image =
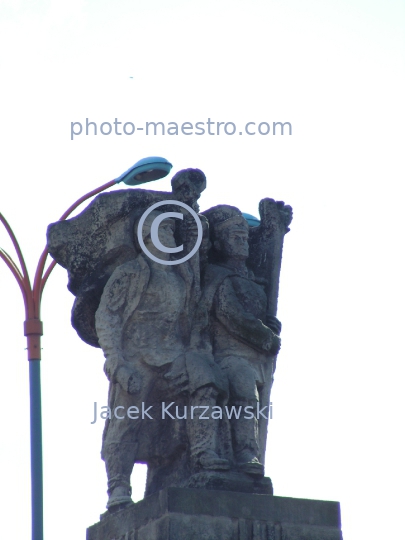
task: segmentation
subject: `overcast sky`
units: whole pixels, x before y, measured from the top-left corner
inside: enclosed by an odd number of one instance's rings
[[[4,0],[0,3],[1,109],[0,209],[15,230],[33,277],[49,223],[54,222],[79,196],[116,177],[139,158],[161,154],[174,164],[173,172],[186,167],[199,167],[207,174],[208,188],[199,202],[202,210],[219,203],[232,204],[256,216],[259,199],[269,195],[294,207],[294,219],[284,247],[279,306],[283,341],[272,395],[273,419],[270,423],[266,472],[273,480],[275,495],[341,501],[344,540],[378,540],[398,537],[402,528],[404,472],[403,459],[404,292],[403,231],[405,48],[404,38],[405,8],[403,0],[245,0],[165,1]],[[56,267],[44,292],[42,314],[44,325],[42,374],[45,512],[45,538],[63,540],[85,537],[85,528],[98,520],[106,505],[106,476],[100,454],[102,423],[91,425],[94,401],[106,405],[108,384],[103,372],[103,353],[81,342],[69,322],[74,297],[66,290],[67,272]],[[28,369],[22,325],[24,318],[21,294],[10,272],[0,264],[1,391],[0,498],[1,538],[30,538],[30,508]],[[141,127],[147,122],[225,122],[234,135],[153,135],[137,129],[134,135],[100,135],[100,124],[115,120]],[[293,135],[259,135],[259,123],[290,122]],[[83,133],[71,139],[71,122],[85,123],[87,118],[98,125],[98,136]],[[142,497],[146,471],[138,465],[133,476],[134,500]],[[148,185],[155,190],[169,189],[170,177]],[[11,253],[12,246],[0,230],[0,246]],[[246,123],[255,121],[255,136],[244,132]]]

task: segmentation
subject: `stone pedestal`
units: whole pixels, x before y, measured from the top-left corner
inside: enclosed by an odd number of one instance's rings
[[[225,491],[183,488],[167,488],[112,514],[107,512],[101,516],[101,521],[87,529],[87,540],[342,540],[339,503],[335,502],[289,498],[263,494],[253,494]]]

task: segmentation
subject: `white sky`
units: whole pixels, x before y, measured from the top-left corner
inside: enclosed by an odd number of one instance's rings
[[[405,300],[403,277],[404,98],[405,4],[399,0],[294,0],[172,1],[46,1],[2,0],[0,5],[1,109],[0,208],[15,230],[32,276],[45,242],[45,228],[81,195],[117,176],[142,156],[163,155],[173,163],[175,171],[185,167],[199,167],[207,174],[208,187],[200,202],[202,209],[225,202],[257,216],[257,203],[265,196],[285,200],[294,207],[294,221],[285,242],[279,306],[283,340],[272,397],[274,418],[270,424],[266,473],[272,478],[276,495],[341,501],[344,540],[399,538],[402,526],[404,473],[403,414],[403,307]],[[100,452],[102,424],[90,425],[94,402],[106,405],[107,391],[102,352],[83,344],[69,324],[73,296],[66,290],[67,272],[57,267],[44,291],[42,315],[44,326],[42,374],[45,502],[45,534],[47,539],[85,538],[85,528],[97,521],[106,504],[106,478]],[[0,504],[2,538],[30,538],[30,508],[28,370],[22,326],[24,317],[21,296],[10,272],[0,265],[2,383],[1,387]],[[70,141],[70,121],[84,122],[86,117],[98,123],[117,120],[142,125],[146,121],[226,121],[242,127],[247,122],[290,121],[293,127],[293,136],[144,136],[82,136]],[[138,466],[133,477],[134,499],[142,498],[145,471]],[[168,189],[169,178],[148,185],[156,189]],[[10,244],[1,230],[0,245],[11,253]]]

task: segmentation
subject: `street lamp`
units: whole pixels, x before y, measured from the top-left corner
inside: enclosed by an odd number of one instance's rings
[[[10,255],[0,248],[0,257],[6,264],[14,276],[22,292],[25,310],[24,334],[27,338],[27,346],[29,365],[30,406],[31,473],[32,540],[43,540],[43,486],[42,453],[41,391],[40,376],[41,344],[41,337],[43,333],[43,326],[40,317],[40,311],[42,292],[49,276],[57,262],[52,261],[44,274],[45,265],[48,254],[47,248],[42,252],[37,267],[32,287],[22,252],[18,242],[9,224],[0,212],[0,221],[4,226],[12,242],[17,255],[20,266],[16,264]],[[118,178],[107,183],[81,197],[61,216],[60,220],[65,220],[81,203],[114,185],[121,182],[131,186],[138,185],[164,177],[170,172],[172,166],[166,159],[159,157],[148,157],[140,160]]]
[[[260,220],[254,216],[250,214],[246,213],[242,213],[242,215],[246,220],[248,223],[250,227],[256,227],[260,225]]]

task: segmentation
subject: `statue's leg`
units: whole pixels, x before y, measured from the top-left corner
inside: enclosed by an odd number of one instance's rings
[[[107,420],[103,436],[103,440],[101,456],[105,463],[108,482],[108,491],[109,499],[107,505],[108,510],[132,503],[130,480],[131,475],[136,458],[137,448],[137,432],[139,428],[139,422],[129,419],[125,413],[133,403],[134,398],[120,388],[119,384],[115,384],[110,390],[109,400],[111,413],[111,418]],[[117,412],[118,419],[113,411],[118,407],[122,407]]]
[[[230,388],[230,402],[228,406],[228,414],[232,415],[230,419],[231,425],[234,455],[238,470],[256,476],[264,476],[264,468],[258,457],[259,455],[259,440],[257,410],[257,405],[259,398],[257,387],[257,376],[256,372],[244,358],[228,357],[225,362],[221,367],[227,372]],[[232,412],[232,406],[236,407]]]
[[[125,505],[132,502],[131,495],[132,491],[130,483],[130,479],[134,464],[135,457],[134,444],[110,443],[104,446],[103,451],[108,481],[108,491],[109,499],[106,507],[110,509],[119,505]]]
[[[193,419],[187,418],[187,428],[190,445],[190,452],[193,464],[198,468],[213,470],[226,470],[230,468],[230,464],[228,460],[220,458],[217,453],[217,442],[218,436],[219,420],[211,417],[212,407],[217,404],[218,391],[212,386],[205,386],[196,390],[190,398],[190,412],[192,407],[208,407],[203,414],[203,409],[196,409]],[[200,414],[205,419],[199,419]]]
[[[258,422],[256,416],[257,406],[258,400],[239,399],[231,402],[238,410],[240,407],[242,412],[239,418],[231,417],[231,426],[233,438],[234,452],[238,470],[257,476],[264,476],[264,466],[259,462],[258,427]],[[255,415],[253,418],[250,417],[251,413]],[[249,412],[246,415],[245,410]]]

